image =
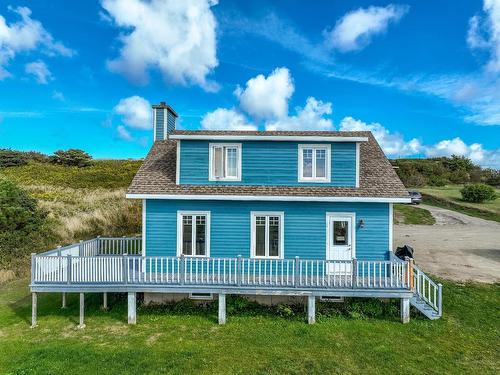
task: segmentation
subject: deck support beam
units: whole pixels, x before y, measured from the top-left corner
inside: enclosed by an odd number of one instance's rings
[[[219,294],[218,299],[218,322],[221,326],[222,325],[226,323],[226,295],[224,294]]]
[[[400,308],[401,312],[401,322],[404,324],[409,323],[410,319],[410,299],[408,298],[401,298]]]
[[[108,309],[108,296],[107,292],[104,292],[103,295],[103,309],[106,310]]]
[[[136,315],[136,293],[134,292],[129,292],[128,295],[128,324],[136,324],[137,320]]]
[[[33,328],[37,327],[37,293],[33,292],[32,295],[32,319],[31,328]]]
[[[315,319],[315,312],[316,308],[315,304],[316,302],[316,297],[311,295],[307,297],[309,298],[308,299],[307,304],[308,324],[314,324],[316,320]]]
[[[62,303],[61,307],[62,309],[66,309],[67,307],[66,292],[63,292],[62,295]]]
[[[80,293],[79,296],[79,323],[78,328],[81,329],[85,328],[84,318],[85,304],[84,293]]]

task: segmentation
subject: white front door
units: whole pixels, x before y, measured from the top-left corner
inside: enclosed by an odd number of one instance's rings
[[[354,257],[354,230],[353,226],[355,221],[354,214],[336,214],[332,213],[327,216],[327,237],[328,241],[327,248],[327,260],[338,261],[329,263],[328,270],[330,274],[351,274],[351,262]]]

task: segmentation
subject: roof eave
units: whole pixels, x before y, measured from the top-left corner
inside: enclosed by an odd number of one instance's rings
[[[369,137],[334,136],[320,136],[316,135],[302,136],[292,136],[262,135],[209,135],[205,134],[201,135],[185,134],[172,134],[168,137],[173,140],[218,140],[263,141],[296,141],[329,142],[367,142]]]

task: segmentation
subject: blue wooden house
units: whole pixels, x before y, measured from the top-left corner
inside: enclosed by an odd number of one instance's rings
[[[82,304],[84,291],[125,292],[129,293],[129,319],[135,323],[136,292],[143,292],[147,301],[158,301],[176,297],[219,298],[219,322],[225,322],[225,295],[232,294],[277,298],[299,297],[308,301],[309,322],[313,323],[316,299],[332,300],[347,297],[401,298],[402,321],[408,321],[410,303],[432,320],[441,316],[441,286],[433,282],[410,260],[401,260],[393,256],[393,203],[411,203],[408,194],[371,132],[264,131],[189,131],[176,129],[176,113],[168,104],[153,105],[154,143],[128,190],[126,198],[142,200],[142,237],[129,239],[98,238],[33,257],[32,289],[36,303],[36,291],[80,292]]]

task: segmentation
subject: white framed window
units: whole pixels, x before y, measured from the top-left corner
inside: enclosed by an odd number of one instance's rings
[[[178,211],[177,216],[177,256],[186,255],[184,256],[201,257],[210,257],[210,212],[206,211]]]
[[[209,146],[209,181],[241,181],[241,166],[242,162],[241,151],[241,143],[234,144],[224,143],[217,144],[211,143]]]
[[[331,146],[328,144],[317,145],[309,144],[300,144],[298,147],[298,182],[331,182]]]
[[[251,212],[251,258],[274,258],[278,259],[284,257],[284,212]]]

